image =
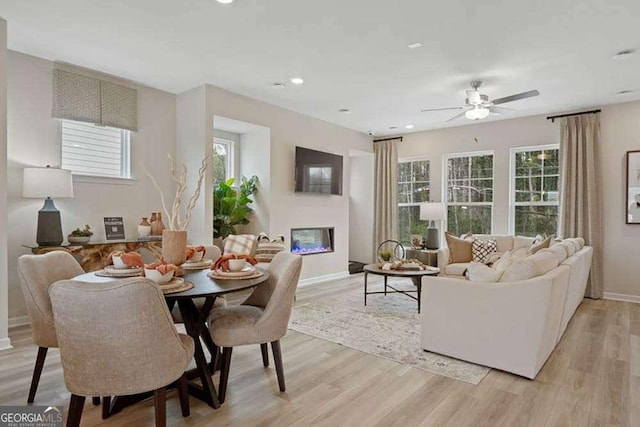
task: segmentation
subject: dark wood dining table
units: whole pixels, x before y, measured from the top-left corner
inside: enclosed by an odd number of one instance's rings
[[[269,274],[266,270],[258,269],[262,274],[260,277],[249,279],[227,280],[218,280],[208,277],[209,268],[203,270],[189,271],[184,275],[184,280],[193,283],[193,288],[185,291],[164,295],[170,312],[177,303],[181,314],[187,334],[193,339],[195,347],[194,358],[196,366],[195,373],[189,376],[189,393],[216,409],[220,407],[220,402],[212,378],[216,366],[207,362],[200,337],[212,354],[218,349],[213,342],[206,323],[209,314],[217,297],[257,287],[268,280]],[[106,398],[107,404],[103,406],[103,419],[118,412],[130,405],[152,396],[153,392],[129,396],[119,396],[112,398]],[[98,284],[119,280],[119,278],[98,276],[93,272],[76,276],[74,280]],[[194,299],[205,300],[199,308]],[[199,378],[201,383],[192,382],[193,378]]]

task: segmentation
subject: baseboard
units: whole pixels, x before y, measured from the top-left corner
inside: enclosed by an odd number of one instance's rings
[[[28,316],[20,316],[16,317],[10,318],[8,320],[8,327],[11,328],[15,327],[22,326],[29,324],[29,320]]]
[[[11,342],[9,338],[3,338],[1,339],[0,340],[0,351],[5,350],[7,350],[13,348],[11,344]]]
[[[303,287],[327,282],[350,277],[349,276],[349,271],[341,271],[343,272],[336,273],[299,280],[298,287]]]
[[[606,292],[604,292],[603,298],[609,300],[621,301],[625,302],[640,303],[640,296],[636,295],[625,294]]]

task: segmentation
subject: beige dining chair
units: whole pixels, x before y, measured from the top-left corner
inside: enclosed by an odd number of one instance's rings
[[[42,255],[22,255],[18,260],[17,272],[24,297],[34,342],[38,347],[38,351],[27,402],[33,403],[46,357],[49,348],[57,348],[58,344],[48,291],[50,285],[59,280],[71,279],[85,272],[80,265],[72,255],[63,251],[55,251]]]
[[[260,344],[262,353],[263,365],[267,368],[269,364],[267,343],[271,344],[278,380],[279,388],[282,393],[286,390],[280,345],[280,339],[286,334],[302,265],[302,256],[280,251],[273,259],[269,266],[270,277],[266,283],[257,287],[253,292],[241,305],[219,308],[211,311],[208,322],[211,336],[215,345],[223,348],[219,390],[219,397],[221,404],[225,399],[233,346]]]
[[[189,416],[189,409],[186,370],[193,357],[194,345],[192,338],[177,333],[162,292],[158,286],[148,279],[132,278],[97,285],[70,280],[56,282],[50,288],[49,292],[56,329],[66,387],[72,393],[66,426],[79,426],[86,396],[123,396],[154,391],[156,426],[166,426],[166,400],[165,387],[176,381],[183,416]]]

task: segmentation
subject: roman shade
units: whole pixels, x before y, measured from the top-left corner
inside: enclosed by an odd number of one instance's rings
[[[109,82],[61,70],[56,68],[53,72],[53,117],[62,119],[85,122],[122,129],[137,131],[137,90]]]

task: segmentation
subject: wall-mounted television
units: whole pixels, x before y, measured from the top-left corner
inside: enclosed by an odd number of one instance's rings
[[[326,194],[342,195],[343,163],[343,158],[342,156],[301,147],[296,147],[295,186],[295,192]]]

